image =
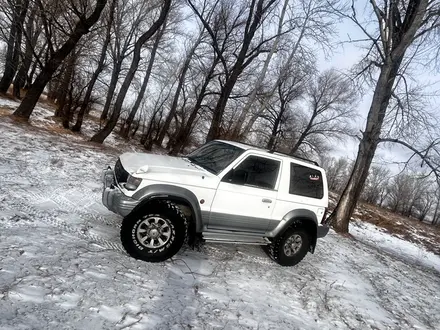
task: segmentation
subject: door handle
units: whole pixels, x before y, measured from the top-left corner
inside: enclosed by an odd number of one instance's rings
[[[262,201],[264,203],[272,203],[272,200],[267,198],[263,198]]]

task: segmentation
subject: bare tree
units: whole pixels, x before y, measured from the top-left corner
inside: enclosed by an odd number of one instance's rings
[[[121,134],[124,138],[128,138],[129,133],[135,117],[138,111],[150,80],[151,75],[155,61],[160,42],[164,34],[167,25],[165,21],[159,32],[157,34],[151,51],[149,60],[145,75],[143,80],[142,85],[136,99],[134,106],[133,106],[127,119],[123,124],[121,128]]]
[[[190,137],[191,132],[192,132],[198,116],[199,116],[206,96],[209,93],[208,88],[209,85],[216,76],[215,69],[219,63],[220,59],[214,51],[211,61],[207,63],[207,65],[205,68],[205,63],[201,63],[202,67],[201,69],[203,76],[200,84],[196,83],[195,90],[196,95],[197,93],[195,104],[190,113],[187,120],[182,122],[180,128],[177,132],[174,141],[174,143],[171,147],[170,154],[175,155],[182,151],[187,144]],[[205,59],[207,56],[204,56]]]
[[[277,0],[259,0],[251,1],[250,5],[246,2],[216,1],[214,7],[219,5],[220,14],[214,17],[222,19],[213,22],[208,20],[196,7],[190,0],[188,2],[193,10],[199,18],[212,39],[212,46],[221,60],[224,69],[225,79],[222,85],[218,101],[213,111],[213,115],[210,127],[207,136],[207,141],[220,137],[222,120],[228,100],[239,77],[242,73],[262,51],[264,46],[277,36],[266,37],[261,31],[262,38],[254,46],[252,43],[257,32],[261,29],[264,19],[273,8]],[[239,43],[235,45],[236,49],[234,49],[235,58],[229,66],[225,56],[225,52],[228,45],[237,28],[244,27],[241,31]],[[223,35],[223,31],[228,31],[224,34]]]
[[[275,150],[280,139],[285,136],[286,127],[282,126],[292,118],[291,112],[295,112],[294,107],[294,101],[298,101],[299,98],[303,96],[308,77],[311,74],[309,66],[298,63],[298,65],[294,65],[286,70],[282,64],[277,75],[283,76],[283,79],[277,79],[278,86],[277,88],[278,98],[277,102],[266,103],[264,97],[263,98],[262,102],[267,104],[268,108],[263,118],[269,121],[271,131],[267,145],[267,149]]]
[[[303,123],[298,130],[299,134],[290,151],[291,154],[295,154],[304,143],[309,139],[317,136],[327,138],[340,138],[346,135],[353,134],[349,122],[356,117],[356,113],[355,109],[357,98],[357,94],[351,81],[335,70],[329,70],[319,74],[306,91],[306,97],[308,105],[305,113],[298,113],[297,120]]]
[[[111,39],[110,48],[110,53],[112,61],[112,71],[104,105],[100,118],[103,122],[107,119],[118,85],[120,75],[123,69],[124,60],[133,54],[136,39],[143,29],[143,24],[149,18],[149,14],[157,3],[148,1],[138,2],[132,2],[128,0],[121,0],[117,2],[115,16],[113,23],[113,27],[114,35]],[[126,24],[127,21],[131,23]]]
[[[416,216],[423,220],[431,207],[433,201],[428,197],[427,192],[431,193],[430,189],[431,183],[427,177],[409,173],[401,172],[390,182],[389,187],[388,207],[394,212],[399,213],[407,217]]]
[[[331,157],[321,156],[320,159],[321,166],[326,170],[326,173],[329,191],[340,194],[348,181],[351,169],[351,162],[346,158],[338,158],[338,159]]]
[[[202,40],[204,34],[204,30],[202,29],[191,47],[186,54],[184,62],[179,74],[178,84],[176,89],[171,107],[169,112],[164,123],[160,133],[156,142],[158,145],[162,145],[163,140],[167,131],[168,131],[172,119],[175,115],[177,108],[180,94],[183,88],[187,72],[189,71],[191,61],[194,55]]]
[[[105,36],[103,43],[101,47],[101,51],[96,68],[91,77],[78,114],[76,124],[72,127],[72,131],[76,131],[77,132],[81,130],[82,125],[85,113],[90,107],[90,102],[95,84],[99,76],[104,69],[105,65],[105,61],[107,56],[107,49],[110,43],[111,39],[111,30],[114,19],[115,9],[118,0],[110,0],[112,1],[108,10],[105,20],[106,21]]]
[[[143,46],[159,29],[164,22],[170,9],[171,0],[165,0],[160,12],[159,16],[149,29],[138,38],[135,44],[132,61],[130,67],[124,80],[114,106],[112,114],[109,120],[102,130],[95,134],[90,140],[94,142],[102,143],[105,139],[112,131],[116,125],[119,118],[124,100],[138,67],[138,65],[141,59],[141,51]]]
[[[19,58],[21,51],[21,44],[23,27],[29,5],[30,0],[16,0],[12,7],[13,17],[11,24],[9,36],[7,43],[7,49],[5,61],[5,67],[3,75],[0,81],[0,93],[5,93],[8,89],[12,82],[16,73],[19,63]]]
[[[360,139],[358,153],[352,174],[336,208],[330,218],[336,230],[340,232],[348,232],[348,224],[366,180],[370,166],[378,145],[381,140],[382,127],[396,86],[399,82],[403,84],[404,79],[399,79],[416,54],[423,50],[423,46],[429,43],[429,34],[440,26],[439,14],[440,6],[439,1],[421,0],[409,0],[404,2],[392,1],[386,1],[379,3],[374,0],[370,0],[370,7],[374,14],[376,29],[372,30],[367,22],[357,15],[355,3],[351,7],[351,14],[336,10],[341,16],[350,20],[359,27],[364,34],[369,46],[369,51],[362,62],[365,66],[361,73],[374,69],[379,71],[377,75],[372,75],[374,82],[374,90],[365,128]],[[407,57],[409,48],[411,55]]]
[[[25,41],[25,50],[21,55],[21,59],[18,70],[13,82],[13,95],[20,100],[21,96],[21,89],[29,86],[32,82],[32,73],[30,76],[29,71],[31,67],[33,56],[37,49],[37,42],[40,35],[42,31],[40,24],[38,24],[39,18],[36,14],[37,8],[35,4],[30,4],[30,8],[28,10],[28,16],[27,20],[24,25],[22,33]]]
[[[390,171],[387,167],[376,165],[371,167],[367,180],[361,195],[361,199],[368,203],[373,204],[377,204],[378,206],[382,206],[388,194],[388,182],[391,178]]]
[[[285,18],[288,7],[289,0],[284,0],[283,5],[281,9],[279,18],[276,36],[268,53],[265,60],[261,70],[256,79],[256,82],[251,93],[248,98],[246,103],[238,119],[235,124],[231,133],[233,139],[238,138],[240,134],[241,128],[251,108],[257,99],[257,95],[263,85],[264,80],[268,71],[269,66],[273,56],[278,50],[280,39],[282,35],[285,22]],[[279,83],[278,85],[278,93],[279,91]]]
[[[335,0],[300,0],[296,6],[292,6],[289,12],[290,16],[288,22],[295,27],[290,33],[285,35],[284,47],[287,53],[280,71],[283,72],[289,71],[297,62],[297,58],[303,58],[306,62],[310,61],[309,57],[313,57],[313,50],[309,48],[310,43],[316,45],[326,52],[332,49],[330,42],[331,38],[334,34],[336,20],[334,15],[329,11],[329,7],[340,8],[339,2]],[[243,115],[237,122],[236,132],[240,129],[239,139],[244,139],[251,131],[258,118],[262,117],[272,101],[272,97],[276,95],[280,80],[284,79],[283,75],[279,75],[275,80],[269,82],[269,88],[264,92],[266,95],[262,102],[256,105],[250,116],[247,115],[254,101],[251,98],[244,109],[245,115],[249,118],[245,121]],[[263,83],[257,79],[257,85]]]
[[[78,6],[72,2],[71,4],[76,22],[75,24],[73,20],[68,23],[74,25],[73,29],[67,33],[66,38],[61,47],[55,49],[51,40],[50,25],[49,21],[43,19],[43,24],[49,39],[48,49],[49,53],[45,62],[40,72],[33,83],[28,90],[26,95],[18,108],[13,114],[16,117],[28,120],[36,104],[46,85],[50,80],[57,69],[74,48],[84,34],[89,33],[91,27],[98,21],[102,11],[108,0],[97,0],[92,12],[88,2],[83,2]],[[45,16],[45,8],[41,2],[36,2]]]

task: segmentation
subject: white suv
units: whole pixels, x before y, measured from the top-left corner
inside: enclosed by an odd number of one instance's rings
[[[136,153],[124,153],[117,161],[113,171],[109,166],[104,172],[103,204],[110,210],[124,217],[121,228],[121,240],[125,249],[132,257],[152,262],[164,261],[177,253],[186,240],[191,244],[198,238],[212,242],[264,245],[267,252],[279,264],[287,266],[294,265],[303,259],[307,252],[314,252],[317,238],[325,236],[329,230],[324,220],[328,202],[328,192],[325,171],[314,162],[236,142],[215,140],[206,144],[185,157],[172,157],[163,155]]]

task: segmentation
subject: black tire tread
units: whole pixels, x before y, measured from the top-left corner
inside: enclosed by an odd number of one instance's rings
[[[189,227],[187,218],[179,207],[170,201],[166,200],[158,200],[147,204],[144,208],[139,209],[125,217],[122,223],[120,234],[122,244],[126,252],[131,256],[137,259],[152,262],[159,262],[164,261],[172,257],[179,251],[186,240],[188,235],[188,227]],[[131,232],[135,223],[139,218],[144,216],[147,213],[153,213],[158,214],[169,213],[168,216],[169,220],[179,227],[183,230],[183,235],[179,234],[177,229],[176,232],[176,243],[171,244],[170,248],[161,253],[155,254],[147,254],[137,249],[133,243]],[[179,225],[178,221],[182,221]]]
[[[306,255],[309,249],[310,244],[310,240],[309,236],[306,231],[300,228],[290,228],[283,234],[273,240],[272,244],[268,245],[265,249],[266,253],[268,254],[270,258],[282,266],[293,266],[299,263]],[[294,233],[301,233],[303,236],[303,238],[307,238],[306,244],[306,248],[302,248],[301,252],[293,257],[289,257],[285,256],[283,259],[282,255],[285,253],[282,250],[282,246],[286,238]]]

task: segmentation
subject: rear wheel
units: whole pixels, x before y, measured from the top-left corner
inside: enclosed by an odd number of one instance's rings
[[[152,262],[158,262],[166,260],[175,255],[181,248],[186,238],[188,229],[188,223],[186,218],[178,206],[168,201],[156,201],[130,214],[123,220],[120,234],[122,244],[129,255],[137,259]]]
[[[309,236],[305,230],[298,228],[292,228],[294,229],[289,229],[282,235],[274,239],[273,243],[266,248],[266,251],[272,259],[282,266],[291,266],[295,265],[301,261],[305,256],[309,250],[310,246],[310,240]]]

